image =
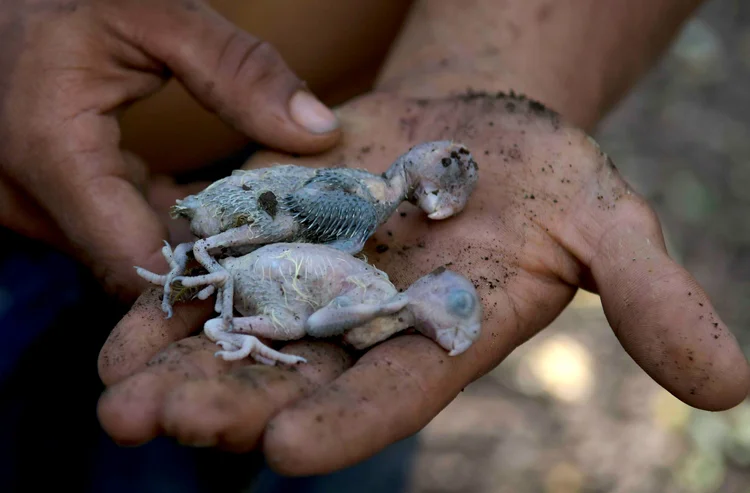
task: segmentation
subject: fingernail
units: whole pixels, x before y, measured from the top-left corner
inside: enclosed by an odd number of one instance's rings
[[[300,90],[294,94],[290,101],[290,112],[294,121],[312,133],[319,134],[330,132],[338,127],[338,120],[331,110],[324,105],[310,93],[304,90]]]

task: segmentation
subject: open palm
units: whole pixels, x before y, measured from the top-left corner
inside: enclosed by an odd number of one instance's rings
[[[255,365],[252,361],[228,362],[214,356],[217,347],[198,332],[211,315],[213,300],[177,304],[174,318],[166,320],[161,312],[158,288],[146,291],[112,333],[99,358],[100,375],[108,388],[99,403],[99,417],[108,434],[122,443],[142,443],[164,433],[188,444],[218,446],[237,452],[262,447],[269,465],[283,474],[321,474],[356,463],[422,428],[468,384],[498,365],[516,347],[553,322],[580,287],[600,294],[608,321],[627,352],[655,380],[686,403],[702,409],[719,410],[732,407],[746,397],[750,380],[749,367],[735,340],[693,278],[667,255],[657,216],[620,176],[612,162],[585,133],[569,126],[539,104],[515,96],[472,94],[440,100],[405,100],[389,94],[372,93],[339,109],[345,135],[339,146],[319,157],[295,158],[269,152],[255,155],[246,168],[280,162],[319,166],[344,165],[382,172],[410,146],[428,140],[453,139],[468,146],[479,165],[479,183],[464,212],[444,221],[429,221],[420,210],[406,205],[379,229],[366,248],[368,260],[388,273],[401,289],[442,264],[473,279],[486,307],[482,338],[463,355],[451,358],[437,344],[420,335],[399,335],[357,356],[329,342],[297,341],[281,349],[306,357],[309,363],[293,367]]]

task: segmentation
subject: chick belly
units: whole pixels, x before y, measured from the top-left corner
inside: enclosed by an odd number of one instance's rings
[[[234,305],[237,312],[244,316],[248,316],[264,314],[268,315],[275,314],[276,318],[291,323],[296,320],[301,324],[303,320],[325,303],[330,296],[316,286],[320,283],[304,283],[295,278],[295,269],[284,268],[282,261],[276,265],[263,263],[253,266],[246,266],[245,269],[235,267],[233,271],[248,272],[252,269],[253,275],[249,276],[235,275],[234,293],[235,299]]]

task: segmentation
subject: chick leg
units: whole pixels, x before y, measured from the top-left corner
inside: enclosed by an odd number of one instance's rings
[[[219,234],[196,241],[193,247],[193,254],[196,260],[210,273],[227,272],[210,253],[211,250],[232,247],[237,247],[245,245],[270,243],[282,239],[287,232],[276,230],[274,235],[265,234],[261,231],[254,231],[250,225],[244,225]],[[228,274],[223,283],[217,284],[217,294],[216,311],[220,313],[226,330],[231,329],[233,312],[233,279]]]
[[[172,252],[170,245],[165,240],[165,245],[162,249],[162,254],[167,261],[170,267],[169,273],[165,275],[158,275],[140,267],[136,267],[136,271],[139,276],[154,284],[162,285],[164,290],[162,302],[162,309],[167,315],[167,319],[173,315],[172,305],[170,301],[171,296],[171,285],[177,277],[184,274],[188,259],[188,253],[195,247],[193,242],[179,244]]]
[[[204,332],[208,338],[222,347],[223,351],[217,351],[214,356],[221,357],[227,361],[236,361],[251,356],[260,363],[273,366],[277,362],[290,365],[306,362],[305,358],[289,354],[282,353],[271,348],[261,342],[256,336],[242,333],[227,332],[224,328],[223,319],[217,318],[206,322],[204,326]],[[235,320],[240,322],[244,319],[254,319],[258,317],[243,317]]]
[[[237,317],[233,318],[233,326],[230,332],[235,333],[249,334],[254,336],[283,341],[296,340],[304,337],[306,333],[301,320],[296,320],[293,313],[274,313],[274,319],[278,322],[274,324],[268,316],[260,315],[244,317]]]

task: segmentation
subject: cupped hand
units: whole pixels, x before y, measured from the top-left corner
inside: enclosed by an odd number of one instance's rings
[[[241,451],[261,447],[271,467],[284,474],[324,473],[348,466],[421,429],[468,384],[502,362],[512,350],[554,321],[580,287],[599,293],[610,325],[626,351],[657,382],[687,404],[710,411],[730,408],[746,398],[750,376],[747,360],[705,293],[689,273],[668,256],[656,214],[625,182],[608,156],[584,133],[570,126],[539,104],[517,97],[473,94],[441,100],[405,100],[386,94],[372,94],[347,104],[339,113],[345,132],[342,143],[321,157],[297,159],[271,153],[259,155],[247,166],[265,165],[275,161],[300,163],[311,166],[344,165],[380,172],[411,145],[428,140],[453,139],[468,146],[479,165],[479,184],[462,214],[442,221],[431,221],[412,206],[403,207],[368,242],[367,257],[402,288],[442,264],[473,279],[486,309],[482,336],[466,353],[453,358],[432,341],[421,335],[399,335],[372,348],[357,358],[332,343],[296,341],[282,350],[306,357],[309,363],[293,367],[253,365],[250,361],[227,362],[213,356],[217,348],[197,332],[211,315],[212,301],[178,304],[174,318],[166,321],[159,307],[158,289],[149,289],[116,328],[100,354],[100,375],[108,387],[99,404],[99,418],[106,431],[119,443],[141,443],[163,433],[186,443]]]
[[[197,0],[14,0],[0,4],[0,224],[28,236],[48,241],[79,256],[111,290],[133,300],[145,285],[132,268],[136,264],[159,270],[167,267],[159,252],[168,233],[148,201],[149,171],[145,164],[120,150],[119,116],[131,103],[155,93],[173,74],[200,103],[255,141],[286,152],[309,153],[330,148],[339,138],[335,117],[309,93],[272,46],[239,29]]]

